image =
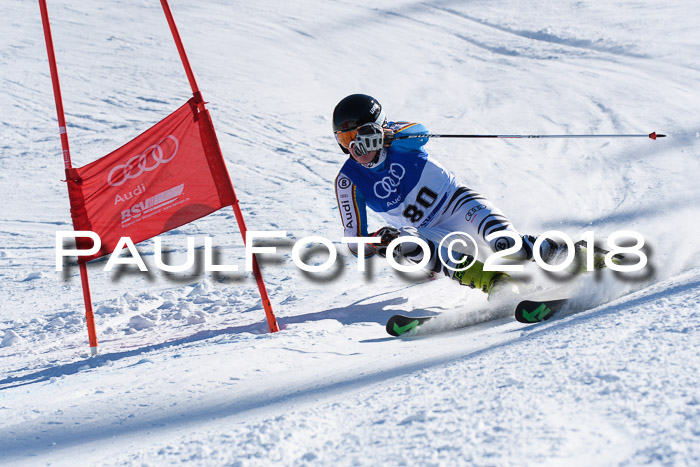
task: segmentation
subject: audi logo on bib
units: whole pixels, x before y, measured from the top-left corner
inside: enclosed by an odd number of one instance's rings
[[[397,192],[397,187],[405,175],[406,170],[403,166],[397,163],[391,163],[389,170],[389,175],[374,184],[374,192],[377,197],[381,199],[386,199],[393,193]]]
[[[124,164],[118,165],[112,168],[108,175],[107,180],[108,184],[115,187],[123,184],[128,180],[137,178],[144,172],[149,172],[156,169],[162,164],[166,164],[172,160],[177,153],[179,146],[178,140],[173,135],[169,135],[157,144],[150,146],[141,154],[133,157]]]

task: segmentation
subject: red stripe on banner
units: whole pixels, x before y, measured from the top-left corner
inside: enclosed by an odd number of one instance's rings
[[[222,206],[231,205],[235,202],[236,198],[223,157],[208,110],[201,105],[199,113],[199,121],[200,135],[211,173],[219,195],[221,199]]]

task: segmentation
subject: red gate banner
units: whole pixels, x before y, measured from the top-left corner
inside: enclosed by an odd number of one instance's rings
[[[81,263],[112,253],[120,237],[130,237],[135,244],[198,219],[235,202],[235,196],[208,113],[193,97],[184,105],[156,125],[115,151],[85,166],[67,170],[67,174],[72,218],[75,230],[89,230],[99,234],[102,245],[101,250],[93,256],[80,257]],[[84,250],[92,245],[92,240],[78,237],[77,247]]]

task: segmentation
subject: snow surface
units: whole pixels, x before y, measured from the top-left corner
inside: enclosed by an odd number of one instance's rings
[[[700,151],[700,3],[684,1],[396,1],[390,5],[368,1],[170,1],[202,93],[207,101],[250,230],[286,230],[286,238],[270,242],[280,253],[262,257],[263,271],[283,332],[269,334],[252,274],[162,273],[154,269],[152,240],[139,245],[150,273],[126,267],[107,274],[104,260],[89,265],[100,353],[89,359],[80,281],[75,263],[62,273],[55,271],[55,231],[71,229],[54,105],[37,2],[4,0],[0,31],[0,80],[3,96],[0,141],[0,465],[157,465],[185,463],[200,465],[456,465],[699,465],[700,461]],[[635,230],[645,236],[650,263],[641,274],[595,274],[568,286],[582,298],[558,319],[525,327],[503,313],[488,313],[483,295],[445,280],[406,279],[375,258],[364,275],[344,248],[332,183],[343,159],[330,132],[330,114],[339,99],[357,91],[377,96],[391,118],[419,121],[437,133],[668,133],[667,139],[443,140],[431,141],[427,149],[468,185],[492,199],[524,233],[562,230],[576,239],[589,229],[601,240],[618,230]],[[117,148],[176,109],[191,95],[158,1],[49,1],[49,5],[74,165],[81,166]],[[185,236],[196,236],[200,262],[204,236],[212,236],[224,262],[243,265],[243,248],[232,211],[226,209],[161,236],[174,264],[185,257]],[[317,234],[338,242],[339,260],[330,272],[302,273],[290,260],[294,240]],[[382,327],[396,312],[443,313],[442,330],[458,322],[475,322],[471,327],[403,339],[389,338]],[[327,256],[311,249],[306,259],[322,262]],[[537,281],[555,280],[531,270]]]

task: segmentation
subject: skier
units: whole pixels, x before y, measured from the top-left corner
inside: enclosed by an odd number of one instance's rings
[[[382,240],[379,244],[364,244],[364,251],[360,251],[357,244],[348,244],[353,254],[368,256],[375,254],[386,256],[387,245],[396,237],[408,235],[422,238],[429,245],[431,256],[425,270],[434,275],[441,272],[462,284],[491,293],[496,285],[505,283],[508,276],[501,272],[483,270],[483,262],[475,261],[469,269],[461,270],[476,259],[464,253],[451,260],[447,254],[440,259],[437,250],[442,238],[453,232],[464,232],[483,242],[494,252],[513,247],[516,243],[511,237],[497,235],[486,241],[487,236],[495,232],[511,232],[523,238],[521,249],[506,258],[531,261],[536,237],[529,235],[520,235],[503,213],[484,197],[456,180],[455,176],[431,157],[423,148],[429,138],[396,139],[400,136],[428,135],[427,129],[422,124],[387,120],[382,105],[375,99],[365,94],[354,94],[346,97],[338,103],[333,112],[333,130],[340,149],[350,156],[342,167],[335,181],[336,196],[346,237],[376,236]],[[395,249],[395,253],[412,262],[419,263],[423,258],[423,251],[416,243],[404,242]],[[540,245],[540,256],[546,263],[560,254],[560,245],[546,238]],[[379,214],[389,225],[369,234],[367,228],[366,207]]]

